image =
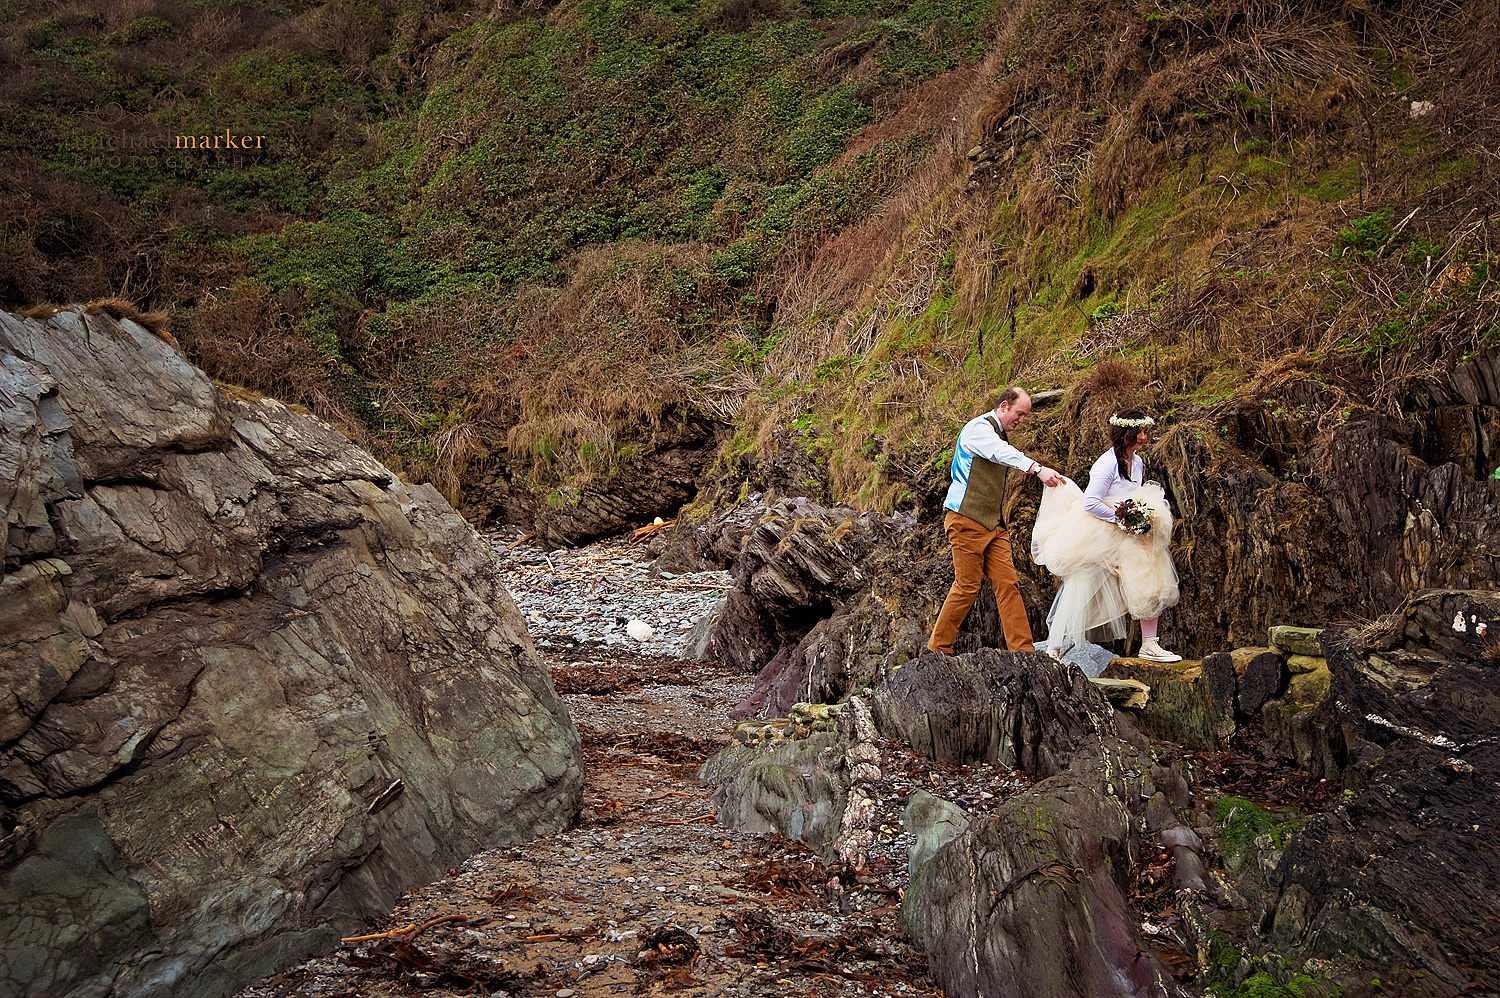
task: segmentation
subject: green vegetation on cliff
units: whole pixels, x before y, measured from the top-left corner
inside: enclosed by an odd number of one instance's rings
[[[1342,419],[1360,404],[1396,410],[1425,380],[1500,337],[1494,232],[1497,77],[1496,12],[1399,2],[1362,8],[1060,0],[683,0],[421,5],[390,0],[232,4],[150,0],[127,7],[0,2],[0,297],[9,308],[119,294],[176,313],[183,345],[216,376],[307,404],[335,419],[397,467],[458,497],[478,466],[497,468],[535,504],[631,470],[671,423],[694,415],[723,423],[725,479],[764,475],[763,454],[800,450],[788,487],[882,509],[917,501],[939,481],[953,430],[1006,382],[1078,388],[1062,418],[1041,419],[1041,443],[1065,469],[1079,462],[1099,413],[1127,395],[1167,412],[1218,447],[1244,444],[1222,413],[1247,397],[1274,399],[1256,419],[1277,426]],[[1259,457],[1277,477],[1300,473],[1293,445],[1284,458]],[[1314,384],[1316,399],[1281,400],[1291,382]]]

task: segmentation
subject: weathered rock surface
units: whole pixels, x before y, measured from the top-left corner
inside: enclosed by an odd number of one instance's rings
[[[736,743],[714,755],[700,769],[699,778],[715,787],[713,798],[719,823],[740,831],[761,832],[775,831],[800,842],[830,859],[836,856],[857,869],[862,868],[872,833],[867,825],[871,810],[868,786],[881,778],[876,733],[866,699],[856,697],[839,708],[800,705],[787,720],[788,737],[740,739],[743,730],[736,730]],[[814,710],[825,714],[828,720],[816,724],[816,731],[801,721]]]
[[[913,870],[902,912],[902,931],[928,949],[931,975],[946,994],[960,998],[972,996],[1164,996],[1178,993],[1169,976],[1141,943],[1137,921],[1124,896],[1137,853],[1131,815],[1114,796],[1100,791],[1097,780],[1068,772],[1048,779],[972,823]]]
[[[1469,398],[1462,421],[1474,431],[1458,435],[1433,432],[1447,403],[1437,400],[1413,400],[1405,420],[1358,408],[1329,430],[1306,416],[1337,407],[1329,390],[1308,379],[1278,388],[1278,398],[1248,403],[1219,422],[1222,434],[1243,453],[1258,455],[1255,463],[1231,454],[1215,455],[1214,441],[1194,430],[1166,433],[1155,453],[1166,465],[1165,483],[1179,520],[1172,548],[1182,581],[1182,602],[1163,616],[1163,641],[1187,656],[1201,656],[1224,646],[1257,642],[1272,622],[1319,623],[1394,607],[1412,593],[1427,587],[1460,587],[1500,578],[1500,483],[1483,480],[1496,463],[1488,430],[1500,417],[1484,371],[1500,365],[1500,351],[1493,351],[1455,370],[1450,388],[1463,384]]]
[[[323,946],[474,849],[562,827],[578,812],[582,781],[579,741],[479,536],[427,486],[409,489],[325,424],[272,402],[228,397],[161,340],[132,322],[64,311],[45,324],[0,314],[0,495],[5,567],[0,603],[0,992],[61,995],[219,995]]]
[[[827,510],[804,498],[795,498],[769,506],[744,539],[735,567],[736,585],[711,636],[711,649],[724,661],[749,673],[760,673],[778,653],[800,641],[818,623],[831,615],[835,607],[870,589],[871,575],[861,565],[877,548],[888,550],[900,543],[900,524],[877,514],[857,514],[846,506]]]
[[[1269,646],[1289,658],[1295,656],[1314,656],[1321,657],[1322,653],[1318,642],[1321,629],[1315,628],[1296,627],[1287,625],[1277,625],[1269,628],[1267,636]]]
[[[1142,659],[1116,659],[1103,671],[1103,677],[1121,680],[1132,679],[1146,684],[1150,692],[1149,700],[1141,714],[1141,724],[1152,736],[1199,750],[1211,751],[1226,745],[1237,729],[1233,712],[1233,675],[1224,656],[1227,679],[1221,676],[1211,679],[1205,673],[1206,658],[1203,662],[1187,660],[1175,663],[1157,663]]]
[[[1400,610],[1365,629],[1323,633],[1321,641],[1333,677],[1332,703],[1348,744],[1348,761],[1342,773],[1347,801],[1302,823],[1284,852],[1269,923],[1269,940],[1285,957],[1322,959],[1333,968],[1359,967],[1366,973],[1408,963],[1428,976],[1433,994],[1500,987],[1500,953],[1494,947],[1500,916],[1500,856],[1492,833],[1500,819],[1500,596],[1492,592],[1428,591],[1415,594]]]
[[[1045,777],[1061,772],[1080,751],[1097,751],[1102,731],[1113,733],[1112,708],[1078,669],[1058,664],[1043,652],[1011,652],[985,649],[956,657],[927,652],[895,670],[873,693],[875,723],[886,737],[906,743],[918,754],[951,765],[973,762],[995,763]]]
[[[953,657],[927,653],[896,670],[874,693],[876,719],[885,735],[910,741],[915,751],[949,762],[996,761],[1048,778],[962,826],[953,810],[913,795],[904,821],[920,845],[910,854],[910,878],[902,909],[902,930],[927,950],[933,979],[950,995],[1162,996],[1177,993],[1169,975],[1147,950],[1125,895],[1139,850],[1138,817],[1155,794],[1148,763],[1139,763],[1116,729],[1113,709],[1080,671],[1041,654],[990,650]]]

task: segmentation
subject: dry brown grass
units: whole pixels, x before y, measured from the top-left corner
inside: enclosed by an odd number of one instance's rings
[[[135,303],[121,297],[111,297],[90,301],[82,306],[82,311],[86,314],[106,314],[118,320],[129,320],[141,326],[160,338],[176,346],[178,341],[170,334],[171,316],[166,311],[141,311]]]
[[[531,460],[534,472],[546,478],[566,471],[587,476],[615,471],[621,449],[631,444],[648,445],[659,427],[663,412],[694,398],[734,410],[745,389],[727,374],[712,379],[723,346],[703,335],[713,320],[702,304],[715,295],[708,276],[707,251],[634,244],[584,249],[570,259],[566,282],[558,288],[530,287],[477,322],[473,345],[437,389],[472,400],[477,424],[504,429],[512,453]]]
[[[328,358],[295,329],[293,319],[278,300],[259,285],[241,284],[206,299],[182,321],[179,330],[183,350],[213,378],[248,387],[286,402],[302,404],[337,427],[357,443],[369,449],[374,440],[345,402],[340,379]]]

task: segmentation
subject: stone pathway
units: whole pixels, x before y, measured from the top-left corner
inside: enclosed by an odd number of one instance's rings
[[[583,737],[587,780],[581,821],[568,832],[474,855],[442,880],[409,893],[389,918],[369,927],[369,935],[414,926],[415,932],[353,944],[244,990],[239,998],[339,998],[466,994],[592,998],[634,993],[698,996],[937,995],[925,973],[925,957],[902,938],[896,924],[906,877],[906,834],[899,825],[904,800],[919,786],[974,808],[986,808],[1025,784],[1007,769],[939,767],[884,746],[874,793],[872,861],[864,871],[828,868],[800,845],[777,836],[732,832],[716,824],[709,790],[695,778],[700,763],[730,741],[728,711],[751,693],[753,677],[679,657],[692,628],[729,586],[724,572],[673,577],[650,574],[640,547],[619,539],[576,551],[544,552],[516,542],[519,530],[490,537],[507,567],[507,584]],[[621,619],[646,621],[655,633],[643,642],[627,637]]]
[[[644,557],[644,544],[634,543],[628,535],[579,549],[544,551],[523,541],[520,528],[502,528],[487,535],[506,574],[506,586],[526,619],[528,629],[541,650],[590,642],[604,649],[626,649],[638,653],[682,657],[696,623],[706,632],[706,617],[731,589],[732,579],[726,571],[677,575],[653,572]],[[638,619],[652,631],[649,637],[637,638],[627,633],[628,624]]]

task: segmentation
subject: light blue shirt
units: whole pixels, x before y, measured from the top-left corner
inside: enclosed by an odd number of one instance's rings
[[[961,508],[966,491],[973,461],[976,456],[1028,472],[1035,462],[1000,436],[990,424],[987,417],[994,416],[998,423],[999,417],[994,413],[988,413],[970,420],[963,428],[958,438],[950,471],[952,482],[945,498],[944,509],[956,512]]]

